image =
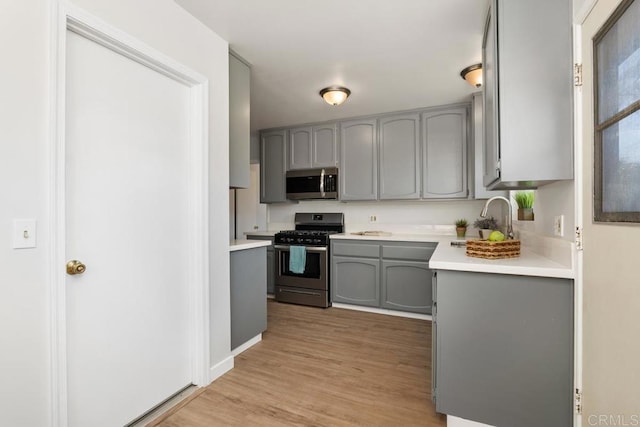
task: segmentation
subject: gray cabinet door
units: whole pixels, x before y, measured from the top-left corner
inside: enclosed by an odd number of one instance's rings
[[[286,163],[286,140],[287,134],[286,130],[264,132],[261,135],[261,159],[260,172],[261,176],[260,185],[260,203],[266,203],[282,202],[286,201],[285,183]]]
[[[289,161],[288,166],[288,170],[310,168],[312,161],[312,127],[305,127],[303,128],[294,128],[289,131],[288,156]]]
[[[273,295],[275,294],[275,252],[272,247],[267,249],[266,254],[267,261],[266,270],[267,278],[266,282],[267,286],[267,293]]]
[[[231,326],[231,349],[235,348],[266,330],[267,324],[266,289],[265,276],[266,264],[265,247],[230,252],[230,304]],[[253,268],[245,268],[250,264]]]
[[[541,185],[556,181],[573,179],[573,132],[572,25],[572,2],[552,0],[493,0],[484,42],[483,57],[485,78],[484,91],[486,112],[485,151],[486,158],[485,183],[489,189],[535,188]]]
[[[332,301],[360,305],[378,307],[380,299],[380,263],[379,259],[354,258],[350,257],[332,256],[332,262],[331,283]]]
[[[470,174],[469,179],[470,193],[473,189],[472,198],[477,199],[487,199],[494,196],[499,196],[508,197],[507,191],[495,191],[487,190],[483,183],[485,168],[483,154],[484,150],[483,97],[481,91],[473,94],[472,98],[471,121],[471,132],[469,144],[469,157],[468,161],[469,167],[468,169]]]
[[[428,262],[400,261],[394,261],[382,260],[381,305],[384,308],[427,314],[431,314],[432,308],[432,272],[428,266]]]
[[[329,124],[314,126],[312,130],[313,135],[312,144],[312,158],[311,163],[312,167],[334,167],[338,165],[338,156],[337,125],[334,123]]]
[[[436,411],[490,425],[531,427],[548,426],[571,426],[573,419],[573,280],[563,279],[438,270],[437,275],[437,364]]]
[[[418,199],[420,195],[420,151],[419,124],[420,118],[418,114],[406,114],[383,117],[379,119],[379,199]]]
[[[246,238],[250,240],[261,240],[270,241],[272,245],[267,247],[266,248],[266,257],[267,261],[266,268],[266,275],[267,293],[271,294],[275,294],[275,276],[276,268],[274,250],[273,245],[274,237],[270,236],[246,234]]]
[[[229,186],[235,188],[248,188],[250,180],[250,77],[250,67],[230,53],[229,58]]]
[[[341,122],[340,130],[340,200],[376,200],[378,192],[377,173],[377,121],[372,119]]]
[[[468,115],[466,107],[428,112],[422,114],[423,132],[423,198],[466,198],[468,194],[467,171],[468,133]]]
[[[483,75],[483,84],[482,88],[483,98],[483,121],[484,125],[483,140],[483,184],[485,187],[496,181],[500,177],[499,162],[499,147],[498,106],[497,86],[498,82],[498,62],[497,39],[496,35],[497,31],[497,21],[495,15],[497,2],[494,0],[491,5],[485,28],[482,51]]]

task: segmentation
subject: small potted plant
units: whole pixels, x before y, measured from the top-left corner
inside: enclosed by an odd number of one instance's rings
[[[535,193],[532,191],[519,191],[515,193],[514,198],[518,206],[518,220],[529,221],[534,220],[534,213],[532,208],[535,198]]]
[[[486,240],[493,230],[497,230],[499,228],[497,220],[492,216],[484,218],[478,218],[474,223],[474,227],[478,229],[480,238]]]
[[[468,223],[466,219],[459,219],[455,221],[455,222],[457,238],[464,238],[466,234],[467,226],[468,228]]]

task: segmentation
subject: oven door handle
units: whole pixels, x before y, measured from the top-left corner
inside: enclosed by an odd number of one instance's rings
[[[317,292],[307,291],[306,291],[290,289],[284,289],[280,288],[278,292],[285,293],[290,293],[306,295],[315,296],[320,296],[323,295]]]
[[[307,252],[326,252],[328,248],[324,247],[315,247],[305,246]],[[274,245],[274,248],[277,249],[288,251],[291,245]]]

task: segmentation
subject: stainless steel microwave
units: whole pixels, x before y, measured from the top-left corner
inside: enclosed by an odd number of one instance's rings
[[[286,198],[292,200],[319,199],[338,199],[338,169],[334,167],[330,168],[305,169],[286,171]]]

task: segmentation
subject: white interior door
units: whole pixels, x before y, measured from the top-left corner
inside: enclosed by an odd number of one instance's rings
[[[150,68],[71,31],[67,31],[66,83],[66,254],[68,259],[78,259],[86,265],[86,273],[66,277],[68,422],[69,426],[114,426],[126,424],[191,383],[188,267],[189,185],[189,92],[188,87]]]
[[[632,425],[640,422],[638,410],[640,402],[638,356],[640,352],[640,323],[638,316],[640,305],[640,279],[638,275],[638,252],[637,243],[640,239],[640,227],[636,224],[593,223],[594,155],[594,89],[593,38],[621,2],[617,0],[599,0],[582,24],[583,96],[583,123],[582,156],[582,219],[584,234],[583,269],[583,408],[582,425]],[[635,52],[630,55],[631,61],[625,61],[625,67],[631,65],[631,69],[608,69],[606,75],[607,84],[616,85],[622,81],[622,74],[631,72],[636,85],[623,92],[624,98],[638,95],[637,82],[640,60],[638,24],[627,25],[635,34]],[[635,18],[637,22],[640,17],[640,0],[635,0]],[[640,141],[637,135],[632,139],[639,151]],[[615,145],[628,143],[621,138]],[[630,36],[619,34],[620,39]],[[640,183],[628,183],[637,187]],[[610,51],[606,54],[616,54]]]

